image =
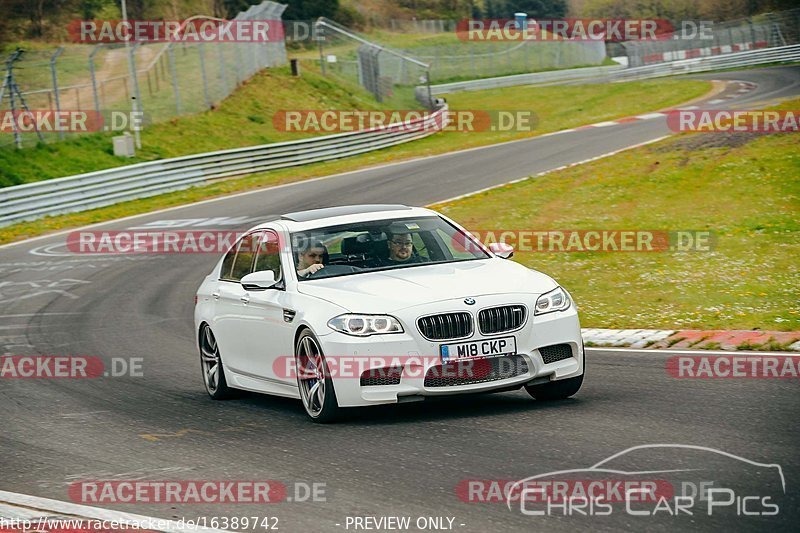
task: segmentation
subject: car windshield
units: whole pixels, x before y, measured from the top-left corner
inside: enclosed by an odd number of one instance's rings
[[[292,247],[299,279],[303,281],[383,270],[415,267],[431,264],[455,262],[490,258],[489,254],[475,240],[440,217],[433,216],[360,222],[292,233]]]

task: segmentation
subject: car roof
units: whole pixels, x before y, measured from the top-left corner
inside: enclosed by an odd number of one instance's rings
[[[437,213],[426,208],[389,204],[369,204],[367,205],[355,205],[325,208],[285,214],[280,219],[260,224],[256,227],[262,229],[271,226],[276,223],[290,231],[302,231],[324,227],[386,219],[396,219],[437,216]]]
[[[295,222],[305,222],[328,218],[344,216],[357,214],[372,213],[387,211],[410,210],[411,208],[407,206],[398,204],[366,204],[364,205],[352,205],[324,208],[301,211],[285,214],[281,216],[281,220],[287,220]]]

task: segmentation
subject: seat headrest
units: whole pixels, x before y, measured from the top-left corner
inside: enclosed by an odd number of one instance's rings
[[[368,236],[362,235],[344,238],[342,241],[341,249],[342,253],[346,255],[367,254],[371,254],[373,249],[373,241]]]

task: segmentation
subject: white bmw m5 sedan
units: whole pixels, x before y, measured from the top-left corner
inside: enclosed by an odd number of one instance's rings
[[[212,399],[227,399],[242,390],[299,398],[313,421],[328,422],[339,418],[342,408],[423,400],[435,396],[526,389],[536,400],[569,398],[581,388],[584,372],[584,353],[577,311],[569,293],[548,276],[508,260],[514,251],[506,244],[483,245],[452,220],[428,209],[395,205],[357,205],[291,213],[248,230],[219,261],[197,291],[195,322],[205,388]]]

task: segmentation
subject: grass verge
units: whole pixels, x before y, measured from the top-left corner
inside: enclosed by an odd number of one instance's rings
[[[752,329],[800,331],[800,231],[800,138],[792,133],[775,135],[708,133],[678,136],[585,165],[574,167],[435,207],[470,228],[585,230],[591,229],[708,230],[716,236],[716,247],[706,252],[605,253],[516,253],[515,261],[551,274],[576,297],[584,327],[690,329]],[[792,100],[777,108],[796,109],[800,100]]]

